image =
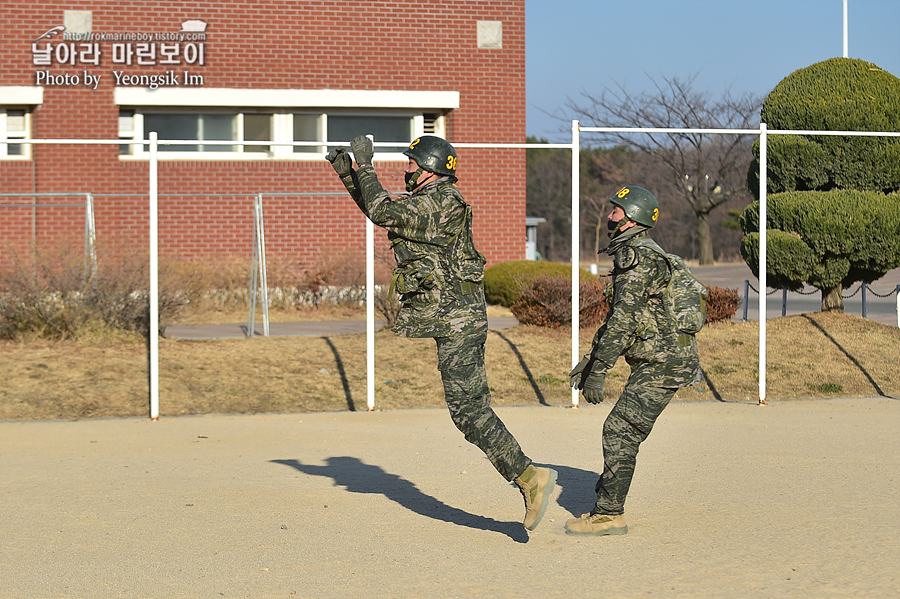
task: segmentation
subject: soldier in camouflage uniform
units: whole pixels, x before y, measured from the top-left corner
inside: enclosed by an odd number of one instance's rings
[[[484,362],[484,351],[488,328],[482,281],[485,259],[474,247],[472,228],[472,211],[456,186],[457,153],[452,145],[439,137],[425,136],[416,139],[404,153],[409,159],[406,175],[407,194],[392,199],[379,182],[372,164],[373,144],[369,138],[361,135],[352,141],[351,148],[358,167],[354,170],[348,153],[341,148],[326,155],[362,212],[374,223],[385,228],[397,261],[391,288],[400,294],[401,307],[394,330],[400,336],[435,339],[446,401],[453,421],[468,441],[481,449],[504,479],[517,483],[526,501],[525,527],[533,531],[542,519],[558,476],[554,470],[534,466],[490,406],[491,399]]]
[[[614,207],[608,218],[611,242],[606,252],[615,258],[611,284],[607,286],[607,297],[611,309],[607,320],[596,333],[590,351],[570,373],[572,386],[582,390],[585,400],[593,404],[603,401],[603,390],[606,374],[615,364],[621,354],[632,369],[627,384],[604,424],[602,436],[604,468],[596,487],[597,497],[592,512],[567,521],[566,530],[568,534],[591,535],[626,534],[627,530],[624,514],[624,504],[633,476],[639,446],[648,436],[656,420],[679,388],[695,383],[700,372],[696,340],[693,335],[678,334],[671,314],[664,306],[662,296],[670,277],[669,265],[663,255],[647,247],[654,244],[646,232],[655,225],[659,215],[658,202],[648,190],[634,186],[626,186],[610,199]]]

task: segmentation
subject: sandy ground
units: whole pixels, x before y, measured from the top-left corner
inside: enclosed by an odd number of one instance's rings
[[[775,402],[763,407],[748,403],[676,402],[669,407],[643,447],[627,508],[630,534],[621,537],[573,538],[564,534],[563,521],[590,509],[600,456],[600,430],[610,405],[581,407],[501,407],[497,411],[533,459],[559,470],[559,487],[542,525],[530,535],[521,527],[522,498],[455,429],[443,409],[176,418],[0,422],[0,598],[236,598],[652,597],[719,598],[900,597],[900,400],[873,398]]]

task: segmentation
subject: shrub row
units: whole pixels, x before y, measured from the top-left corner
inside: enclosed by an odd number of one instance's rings
[[[85,333],[103,330],[135,332],[149,338],[149,276],[148,261],[134,256],[123,256],[103,262],[96,269],[76,254],[38,254],[25,258],[14,254],[11,267],[0,270],[0,339],[16,339],[31,337],[59,340],[81,336]],[[159,317],[160,331],[164,329],[190,301],[190,294],[166,284],[173,278],[160,276]]]
[[[571,279],[563,276],[540,275],[524,286],[510,309],[520,323],[552,328],[557,328],[562,325],[571,325],[572,317],[572,299]],[[599,327],[608,314],[609,306],[603,295],[605,287],[609,283],[609,278],[599,279],[592,277],[579,280],[579,315],[580,325],[586,327]]]
[[[67,339],[102,330],[129,331],[149,337],[149,261],[147,256],[119,250],[101,251],[97,266],[85,262],[82,253],[70,251],[71,244],[23,254],[12,252],[5,256],[10,264],[0,269],[0,339],[42,338],[49,339]],[[249,308],[249,261],[244,257],[210,257],[201,261],[180,259],[176,256],[165,256],[160,259],[159,280],[159,328],[161,333],[186,313]],[[358,305],[364,301],[364,272],[348,261],[321,260],[311,269],[305,270],[288,258],[273,256],[267,266],[270,307],[283,310],[314,308],[321,304]]]
[[[520,323],[544,327],[555,328],[571,324],[572,307],[571,294],[571,270],[569,265],[526,261],[513,261],[494,265],[485,272],[485,286],[488,302],[508,306]],[[583,270],[579,283],[579,320],[582,327],[598,327],[604,322],[609,311],[609,306],[604,297],[604,288],[611,282],[608,277],[597,278]],[[733,319],[740,302],[740,297],[737,289],[708,286],[709,297],[707,301],[707,323]]]
[[[726,288],[715,286],[707,286],[707,290],[709,294],[707,301],[707,322],[728,321],[734,317],[740,304],[740,296],[737,288]]]
[[[486,301],[490,304],[499,305],[509,308],[516,303],[523,288],[540,276],[552,276],[571,277],[571,266],[567,264],[542,261],[516,260],[496,264],[485,270],[484,283]],[[581,269],[580,280],[586,280],[596,278],[586,270]]]

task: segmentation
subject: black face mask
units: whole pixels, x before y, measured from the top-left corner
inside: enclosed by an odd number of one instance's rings
[[[412,192],[417,187],[419,178],[424,171],[421,167],[414,172],[406,172],[404,176],[405,182],[405,187],[408,192]]]
[[[618,221],[607,220],[608,236],[612,239],[616,237],[620,231],[620,227],[631,221],[626,217],[624,217]]]

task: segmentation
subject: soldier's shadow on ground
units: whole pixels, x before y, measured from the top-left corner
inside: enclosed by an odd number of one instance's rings
[[[879,396],[886,397],[887,396],[869,372],[864,367],[857,358],[846,349],[830,334],[818,323],[806,314],[800,315],[817,329],[842,352],[867,379]]]
[[[367,464],[355,457],[342,456],[327,458],[326,465],[320,466],[302,463],[297,459],[274,460],[271,462],[291,467],[304,474],[327,477],[333,479],[336,485],[344,486],[351,493],[380,494],[411,511],[426,517],[466,527],[500,533],[519,543],[528,543],[528,535],[520,522],[502,522],[489,518],[472,514],[446,504],[437,499],[422,492],[411,482],[397,475],[386,472],[380,467]],[[520,502],[521,498],[516,494],[511,500]]]
[[[538,401],[542,405],[548,406],[550,405],[546,400],[544,396],[524,358],[516,345],[510,340],[498,331],[492,329],[492,332],[505,342],[506,342],[517,358],[522,369],[525,374],[528,381]]]
[[[595,487],[599,477],[599,473],[576,468],[551,464],[545,464],[558,472],[557,484],[561,489],[557,501],[558,505],[576,517],[588,512],[593,508],[596,500],[596,494]]]

